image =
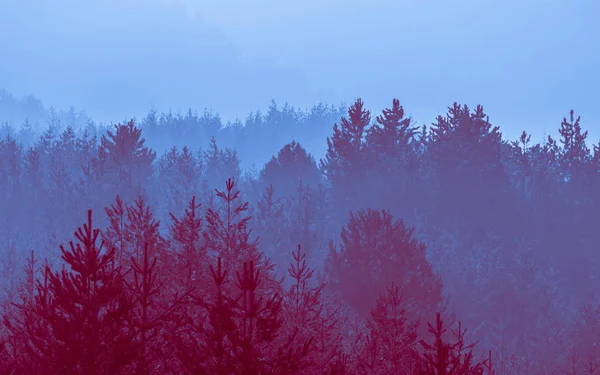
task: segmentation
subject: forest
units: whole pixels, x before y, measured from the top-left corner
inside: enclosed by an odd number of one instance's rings
[[[598,268],[600,261],[600,143],[591,141],[580,117],[572,110],[556,121],[555,133],[535,143],[525,129],[519,139],[507,140],[481,105],[450,104],[432,124],[418,125],[396,98],[380,113],[372,113],[360,98],[344,107],[320,103],[307,111],[273,102],[266,113],[253,112],[244,119],[225,123],[212,111],[179,113],[149,111],[145,117],[102,126],[81,112],[48,110],[30,98],[23,102],[3,92],[0,106],[3,118],[13,118],[0,128],[0,374],[142,374],[463,375],[600,375],[600,316]]]

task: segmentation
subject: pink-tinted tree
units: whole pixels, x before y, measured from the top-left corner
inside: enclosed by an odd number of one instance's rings
[[[213,197],[214,188],[215,189],[222,185],[222,181],[229,179],[239,180],[241,173],[239,160],[236,152],[228,148],[224,149],[218,147],[216,140],[213,136],[210,143],[210,148],[203,153],[203,164],[205,167],[204,182],[206,186],[206,193]]]
[[[185,329],[179,337],[177,356],[185,374],[299,374],[307,365],[308,344],[300,345],[296,343],[294,335],[291,339],[277,340],[282,326],[282,300],[277,294],[263,295],[258,291],[261,282],[265,280],[261,273],[261,268],[256,268],[253,261],[243,263],[242,272],[238,271],[233,281],[219,257],[216,269],[211,265],[210,270],[215,288],[215,292],[195,299],[195,304],[205,310],[207,319],[202,323],[189,319],[185,325]],[[235,280],[235,286],[228,285]]]
[[[250,218],[244,214],[248,209],[248,202],[240,202],[240,191],[236,188],[234,180],[230,178],[226,183],[226,191],[221,191],[217,190],[216,195],[219,200],[219,208],[208,208],[205,219],[206,226],[203,236],[208,253],[215,258],[219,257],[223,259],[226,269],[236,269],[243,263],[251,260],[258,264],[264,261],[262,254],[258,251],[257,242],[250,239],[248,225]]]
[[[126,327],[131,312],[132,302],[126,292],[125,284],[119,268],[113,267],[114,249],[103,250],[103,243],[97,244],[99,230],[92,227],[92,212],[89,210],[87,223],[75,233],[78,243],[71,242],[68,250],[61,245],[62,258],[71,270],[53,271],[47,265],[44,269],[42,281],[37,283],[35,298],[20,305],[22,324],[27,338],[26,349],[23,354],[29,364],[38,368],[28,370],[42,373],[86,374],[122,373],[127,370],[138,351],[138,347],[131,332]]]
[[[26,304],[32,301],[35,295],[36,287],[36,274],[37,272],[35,256],[32,250],[24,268],[25,278],[16,286],[11,282],[10,288],[6,288],[7,293],[6,297],[1,300],[0,311],[2,314],[2,324],[0,328],[0,341],[2,344],[2,350],[0,350],[0,357],[5,367],[0,366],[0,371],[5,369],[7,375],[21,371],[27,373],[34,369],[27,362],[25,358],[21,357],[21,353],[27,353],[29,348],[28,344],[27,329],[34,323],[26,317],[30,317],[23,308]]]
[[[562,163],[565,170],[565,178],[577,178],[581,179],[585,164],[589,163],[590,152],[585,143],[588,133],[587,131],[583,131],[580,124],[580,115],[575,119],[573,110],[570,110],[569,119],[563,118],[559,132],[561,136],[559,141],[562,145]]]
[[[394,99],[391,108],[382,110],[382,114],[376,117],[376,124],[367,131],[366,141],[378,155],[382,156],[386,154],[392,157],[398,157],[400,153],[404,152],[407,158],[412,152],[410,145],[419,127],[412,127],[412,119],[409,117],[405,117],[405,112],[398,99]]]
[[[114,203],[110,207],[106,207],[105,210],[110,225],[101,234],[102,238],[107,246],[115,249],[115,261],[120,262],[126,261],[131,256],[128,243],[125,236],[126,225],[127,223],[126,206],[121,199],[119,195],[117,195]]]
[[[175,213],[179,215],[184,211],[188,202],[200,192],[200,187],[202,168],[200,160],[185,146],[180,152],[174,147],[158,159],[158,190],[165,198],[159,202],[165,211],[165,213]]]
[[[259,199],[255,211],[255,215],[251,223],[253,230],[261,244],[261,249],[275,264],[275,270],[280,275],[285,275],[284,270],[284,265],[287,258],[286,247],[289,244],[287,231],[289,219],[285,214],[289,209],[288,202],[275,196],[275,190],[273,185],[269,185]]]
[[[272,184],[278,197],[288,197],[295,194],[299,183],[315,188],[321,183],[321,174],[312,155],[308,153],[299,143],[293,141],[287,144],[278,152],[277,156],[272,157],[270,161],[266,163],[260,173],[259,178],[264,187]]]
[[[174,365],[171,359],[174,352],[173,343],[175,339],[177,325],[172,324],[182,300],[178,296],[169,294],[169,290],[165,287],[157,268],[158,257],[149,257],[148,245],[144,245],[142,259],[131,258],[131,265],[133,273],[132,281],[127,284],[130,294],[133,299],[133,305],[129,323],[136,336],[136,342],[139,346],[139,350],[135,358],[135,375],[166,374]]]
[[[364,171],[365,132],[371,121],[370,111],[364,109],[364,102],[359,98],[348,110],[348,117],[341,119],[340,125],[334,124],[332,137],[327,139],[328,148],[325,157],[320,161],[320,166],[333,190],[333,196],[338,207],[353,210],[361,207],[361,189]]]
[[[151,257],[157,256],[161,256],[167,247],[167,242],[159,233],[160,222],[154,219],[154,214],[146,202],[145,198],[141,194],[137,197],[131,206],[124,203],[118,194],[114,204],[105,208],[109,223],[108,227],[102,234],[103,239],[106,243],[115,248],[115,261],[120,264],[128,264],[130,257],[133,256],[139,261],[141,261],[143,249],[147,246]]]
[[[454,103],[445,117],[439,116],[430,129],[430,139],[428,159],[435,176],[430,183],[436,188],[436,195],[431,195],[429,204],[435,207],[435,215],[441,218],[450,217],[455,210],[460,209],[469,220],[478,220],[482,211],[498,213],[494,218],[505,220],[511,211],[505,212],[512,207],[503,204],[508,180],[500,162],[501,134],[498,127],[491,124],[482,106],[477,106],[473,112],[465,105]]]
[[[175,252],[175,256],[178,266],[173,268],[177,270],[177,275],[173,275],[174,278],[184,277],[183,284],[188,289],[200,280],[199,275],[203,270],[203,265],[207,260],[206,248],[204,244],[204,239],[202,235],[202,216],[200,211],[201,205],[197,203],[194,195],[189,203],[188,207],[185,211],[183,217],[178,218],[171,214],[173,223],[170,228],[170,235],[172,238],[172,247]]]
[[[426,179],[419,167],[421,163],[418,154],[418,147],[416,135],[418,127],[413,127],[413,119],[405,116],[405,112],[398,99],[394,99],[391,108],[384,109],[381,115],[376,117],[376,123],[367,130],[366,141],[365,171],[367,183],[361,198],[367,203],[369,208],[383,208],[388,209],[408,221],[414,210],[421,206],[426,199],[422,187],[417,184]],[[397,199],[401,196],[410,196],[412,199]]]
[[[596,301],[590,301],[581,307],[577,313],[577,318],[571,325],[568,330],[571,337],[572,346],[564,353],[564,357],[560,367],[558,367],[562,370],[561,374],[575,375],[582,374],[596,374],[600,373],[600,342],[599,338],[600,330],[600,304]]]
[[[308,185],[305,185],[300,181],[297,188],[296,196],[289,199],[289,208],[290,216],[289,227],[286,231],[289,239],[296,243],[301,243],[308,256],[309,262],[313,268],[322,266],[327,256],[327,233],[331,228],[328,215],[329,207],[325,191],[321,185],[316,188],[312,188]]]
[[[287,274],[286,266],[292,259],[287,249],[301,243],[309,258],[309,263],[313,268],[321,267],[326,256],[327,243],[326,234],[328,227],[325,214],[327,208],[322,185],[317,189],[312,189],[300,181],[296,189],[296,194],[285,198],[277,198],[275,189],[272,185],[268,186],[257,204],[254,218],[251,223],[253,231],[258,236],[262,251],[274,262],[278,275],[283,276]]]
[[[465,339],[466,328],[464,331],[459,322],[457,331],[452,330],[451,333],[455,336],[451,341],[447,337],[448,329],[446,328],[440,314],[438,312],[435,325],[428,323],[430,333],[434,334],[434,343],[429,343],[421,339],[420,343],[425,348],[418,365],[418,375],[483,375],[486,367],[490,373],[491,367],[486,365],[487,361],[485,360],[477,362],[474,358],[472,350],[476,344],[466,344]]]
[[[75,159],[80,169],[76,171],[76,189],[81,196],[100,206],[97,201],[98,190],[99,186],[96,182],[94,174],[94,159],[96,156],[98,149],[98,143],[97,136],[91,133],[89,127],[86,127],[81,134],[75,141]]]
[[[127,189],[121,192],[126,201],[133,198],[133,196],[138,194],[140,189],[147,181],[152,174],[152,164],[156,156],[155,152],[145,146],[145,140],[142,136],[142,130],[134,125],[134,121],[130,120],[126,125],[118,124],[114,126],[115,132],[108,130],[106,135],[102,136],[95,161],[97,172],[103,180],[109,175],[113,184],[122,189]]]
[[[165,250],[167,246],[166,242],[159,232],[160,222],[154,218],[154,215],[143,196],[139,195],[135,200],[132,206],[127,206],[126,209],[127,220],[125,224],[125,228],[124,235],[125,239],[131,246],[130,250],[136,259],[141,260],[143,249],[147,246],[151,258],[158,256],[160,257]]]
[[[416,350],[418,321],[411,320],[407,315],[406,309],[407,303],[400,293],[400,288],[393,283],[385,291],[378,296],[375,307],[371,311],[371,316],[367,323],[367,328],[360,339],[361,343],[357,358],[358,366],[361,373],[377,375],[394,374],[412,374],[416,364]]]
[[[314,285],[314,270],[307,265],[307,256],[299,244],[296,251],[292,252],[293,260],[288,269],[291,284],[283,299],[284,328],[288,336],[306,345],[309,350],[307,354],[311,364],[306,373],[313,374],[327,374],[334,370],[338,365],[338,358],[343,352],[340,334],[338,330],[338,311],[325,304],[323,290],[326,285],[322,283]]]
[[[402,220],[394,219],[388,211],[377,211],[369,209],[350,214],[347,225],[342,228],[340,246],[335,246],[331,242],[327,268],[330,285],[341,295],[345,302],[354,308],[363,318],[368,318],[370,309],[374,306],[378,294],[385,292],[385,288],[393,282],[407,301],[408,318],[412,319],[432,316],[442,301],[441,289],[442,285],[441,279],[435,274],[426,258],[425,245],[413,237],[413,229],[407,228]]]

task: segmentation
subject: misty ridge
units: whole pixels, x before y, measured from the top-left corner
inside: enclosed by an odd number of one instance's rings
[[[272,103],[264,115],[257,111],[236,123],[222,124],[219,115],[208,111],[177,114],[152,110],[141,119],[102,127],[81,112],[48,110],[31,96],[20,100],[3,91],[1,106],[5,117],[31,113],[34,123],[26,119],[19,127],[5,122],[1,129],[2,197],[3,366],[7,373],[103,373],[444,374],[457,367],[460,374],[555,374],[588,373],[598,357],[597,253],[599,236],[596,219],[600,189],[600,144],[586,146],[587,133],[573,111],[564,118],[555,136],[534,144],[525,130],[518,140],[506,140],[482,108],[455,103],[431,125],[416,126],[396,98],[379,114],[372,114],[360,98],[347,108],[317,104],[308,112]],[[328,149],[317,159],[295,139],[310,140],[322,133]],[[241,162],[244,158],[268,160],[261,165]],[[87,213],[87,223],[73,233]]]
[[[233,4],[239,12],[225,17],[218,5],[194,5],[223,30],[188,17],[195,2],[89,1],[61,0],[64,8],[37,0],[28,0],[10,5],[0,4],[0,48],[8,57],[0,65],[0,375],[67,374],[410,375],[600,375],[600,229],[600,133],[590,91],[598,77],[591,68],[598,56],[583,47],[590,36],[580,32],[595,6],[579,4],[567,9],[553,2],[542,12],[527,2],[506,1],[506,6],[465,1],[457,5],[403,3],[387,10],[379,0],[355,15],[347,10],[354,0],[323,5],[307,0],[303,16],[346,34],[358,18],[378,17],[383,34],[357,24],[354,36],[329,45],[325,27],[316,22],[305,40],[280,24],[281,35],[248,26],[253,15],[258,24],[270,18],[242,2]],[[268,1],[281,24],[305,25],[299,4],[277,5]],[[579,59],[557,62],[547,57],[566,45],[580,51]],[[514,13],[513,27],[494,36],[495,17]],[[411,15],[397,35],[390,31],[393,9]],[[563,32],[553,45],[543,46],[543,26]],[[251,49],[270,58],[243,62],[239,51]],[[463,50],[447,40],[470,35],[474,44]],[[386,45],[396,37],[405,43],[403,53],[395,56]],[[557,23],[558,16],[581,15],[579,24]],[[298,64],[277,64],[276,54],[297,58]],[[281,42],[262,48],[248,42],[254,38]],[[454,52],[446,61],[427,59],[434,49],[439,57]],[[387,94],[398,83],[405,83],[399,96]],[[508,49],[533,53],[505,56]],[[364,56],[349,53],[361,45]],[[414,27],[427,22],[426,32]],[[341,102],[332,87],[344,94]]]
[[[202,112],[205,107],[232,122],[260,108],[264,113],[273,97],[280,106],[287,102],[299,109],[308,109],[320,102],[336,105],[362,97],[376,113],[389,106],[390,98],[398,97],[420,125],[429,123],[452,102],[484,105],[508,138],[516,139],[525,128],[537,142],[556,132],[556,121],[572,107],[591,125],[599,122],[594,95],[587,94],[600,84],[597,68],[600,61],[595,35],[599,33],[594,14],[599,14],[598,3],[585,0],[576,0],[571,4],[556,1],[541,8],[536,1],[508,0],[504,2],[465,0],[450,3],[442,0],[390,2],[386,0],[371,0],[368,6],[356,0],[313,0],[281,2],[273,0],[213,2],[190,0],[56,0],[6,0],[0,4],[0,54],[5,57],[0,65],[0,87],[20,98],[32,94],[48,106],[66,110],[71,106],[86,111],[95,121],[109,124],[145,116],[151,106],[165,112],[184,113],[190,108]],[[588,127],[592,139],[600,137],[594,125]]]

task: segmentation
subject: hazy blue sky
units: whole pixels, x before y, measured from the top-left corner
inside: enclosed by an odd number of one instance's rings
[[[210,1],[188,0],[177,2],[162,0],[0,0],[0,86],[17,95],[32,94],[57,107],[77,106],[99,119],[117,121],[144,114],[152,103],[160,110],[210,107],[227,117],[245,116],[248,111],[267,107],[271,98],[304,107],[322,100],[337,104],[362,96],[369,108],[379,111],[397,96],[419,123],[428,123],[454,101],[484,105],[493,120],[511,138],[526,127],[539,138],[544,131],[554,133],[571,107],[582,115],[582,122],[597,142],[600,137],[600,5],[598,1],[510,0],[497,1],[485,0],[372,0],[361,2],[354,0],[230,0]]]

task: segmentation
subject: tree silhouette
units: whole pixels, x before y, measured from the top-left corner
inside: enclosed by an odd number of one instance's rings
[[[28,339],[25,355],[28,362],[37,364],[44,373],[85,374],[121,373],[128,368],[138,349],[133,336],[126,327],[132,307],[132,302],[126,292],[124,281],[119,268],[113,266],[114,249],[103,250],[103,243],[96,244],[100,231],[92,227],[92,213],[90,209],[86,224],[75,233],[78,244],[70,242],[70,248],[60,247],[63,261],[69,266],[70,270],[52,271],[48,265],[44,266],[43,281],[37,283],[35,298],[20,305],[23,325]]]
[[[441,293],[442,281],[433,271],[425,255],[425,245],[414,238],[412,229],[407,228],[402,220],[394,219],[389,212],[369,209],[350,214],[347,225],[342,228],[341,241],[337,248],[331,242],[328,263],[328,274],[331,286],[337,290],[345,301],[364,317],[368,317],[371,308],[375,302],[378,294],[385,292],[387,286],[394,282],[412,307],[407,306],[409,318],[413,319],[421,315],[433,314],[442,300]]]
[[[135,126],[134,121],[132,120],[125,125],[119,124],[114,125],[115,132],[108,130],[106,135],[101,138],[97,156],[94,160],[95,167],[99,176],[104,176],[108,173],[119,188],[126,189],[122,194],[126,201],[133,198],[130,194],[137,194],[137,189],[144,185],[152,173],[152,164],[156,156],[155,152],[145,146],[145,140],[142,136],[142,129]]]

